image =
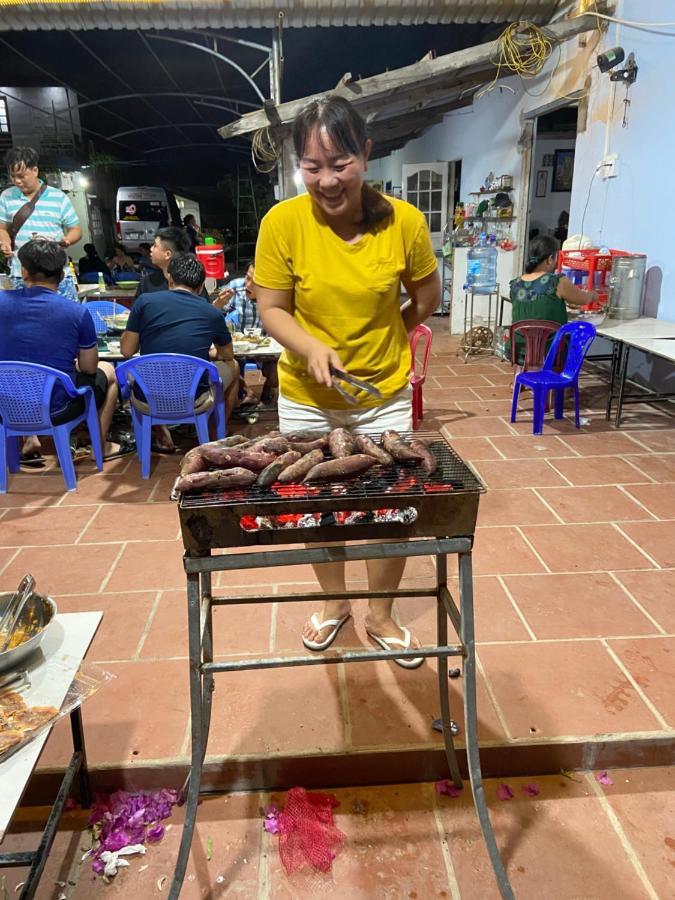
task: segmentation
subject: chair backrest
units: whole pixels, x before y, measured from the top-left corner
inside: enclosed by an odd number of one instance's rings
[[[525,341],[525,356],[523,366],[525,370],[533,368],[541,368],[546,354],[546,344],[550,336],[560,328],[560,324],[551,320],[541,320],[531,319],[515,322],[510,326],[509,333],[511,356],[511,362],[513,366],[517,363],[516,343],[515,336],[520,333]]]
[[[98,282],[98,272],[89,272],[78,275],[78,281],[83,284],[92,284]],[[106,285],[113,285],[114,283],[112,277],[102,272]]]
[[[50,405],[53,388],[58,381],[70,397],[77,397],[77,391],[71,379],[61,371],[37,364],[18,361],[1,361],[0,366],[0,419],[5,427],[16,428],[34,427],[38,429],[51,429]]]
[[[412,376],[424,381],[426,376],[433,335],[432,329],[423,324],[416,326],[410,334],[411,364],[411,372]],[[420,372],[417,368],[416,355],[419,342],[423,337],[426,341]]]
[[[194,416],[194,402],[198,392],[200,382],[204,374],[208,373],[212,382],[217,382],[219,378],[218,370],[212,363],[189,355],[169,353],[165,354],[150,354],[129,360],[116,367],[116,376],[121,387],[131,389],[135,382],[144,395],[152,416],[160,418],[182,418]]]
[[[574,380],[579,374],[585,355],[596,335],[596,328],[592,323],[584,321],[568,322],[560,327],[555,335],[544,362],[543,370],[554,370],[561,342],[567,339],[567,353],[560,374],[567,379]]]
[[[85,308],[89,311],[94,321],[95,328],[97,333],[105,334],[107,330],[107,324],[103,317],[109,317],[126,311],[125,307],[107,300],[94,300],[86,302]]]

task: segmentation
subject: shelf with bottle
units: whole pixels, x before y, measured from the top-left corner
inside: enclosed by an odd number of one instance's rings
[[[469,196],[482,196],[488,194],[508,193],[512,191],[514,187],[505,187],[501,188],[498,188],[486,190],[469,192]]]
[[[465,220],[475,221],[496,222],[510,222],[515,220],[516,216],[478,216],[474,215],[472,216],[464,216]]]

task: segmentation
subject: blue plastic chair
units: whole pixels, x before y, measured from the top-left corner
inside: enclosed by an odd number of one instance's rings
[[[517,406],[521,387],[529,387],[533,392],[533,434],[542,434],[546,402],[549,391],[553,390],[555,394],[554,414],[556,419],[563,419],[564,390],[571,388],[574,392],[575,420],[576,427],[580,428],[578,377],[586,353],[596,335],[595,326],[588,322],[579,321],[565,324],[556,332],[543,364],[543,368],[519,373],[515,378],[511,417],[511,423],[516,421]],[[561,344],[564,340],[568,341],[566,357],[561,371],[554,371]]]
[[[1,361],[0,366],[0,493],[7,493],[7,468],[12,474],[20,471],[19,437],[23,436],[48,434],[52,435],[65,483],[68,491],[76,490],[77,482],[70,445],[70,434],[75,427],[86,420],[89,431],[96,464],[99,471],[103,469],[103,456],[100,431],[93,391],[90,387],[76,388],[69,376],[54,368],[20,361]],[[57,383],[61,385],[70,399],[84,398],[84,412],[64,423],[53,424],[50,412],[52,392]]]
[[[126,312],[126,308],[118,303],[116,304],[108,300],[94,300],[85,302],[85,307],[90,313],[93,319],[97,334],[107,334],[107,324],[103,317],[110,317],[120,313],[120,311]]]
[[[164,354],[151,354],[131,359],[117,366],[116,373],[123,399],[129,399],[142,477],[147,479],[150,475],[151,429],[152,425],[191,423],[195,425],[200,444],[209,441],[208,419],[214,413],[217,438],[224,438],[226,434],[226,422],[223,385],[216,366],[212,363],[189,355],[168,353]],[[205,373],[209,375],[211,387],[215,390],[215,402],[207,407],[204,412],[198,412],[195,407],[198,394],[202,393],[200,382]],[[148,411],[143,411],[131,390],[135,383],[143,393]]]
[[[78,276],[78,281],[83,284],[93,284],[98,282],[98,272],[89,272]],[[106,285],[114,285],[113,277],[102,272]]]

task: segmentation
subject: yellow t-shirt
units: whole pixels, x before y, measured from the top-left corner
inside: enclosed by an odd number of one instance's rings
[[[327,224],[307,193],[280,203],[271,209],[261,222],[255,257],[255,282],[264,288],[294,291],[294,317],[304,330],[335,350],[349,373],[374,385],[382,392],[383,401],[358,392],[359,405],[364,408],[376,406],[389,399],[406,386],[411,363],[408,338],[400,311],[400,280],[419,281],[432,273],[437,265],[425,219],[421,212],[406,202],[388,197],[395,214],[353,243],[344,242]],[[336,391],[316,383],[307,373],[305,360],[285,350],[279,362],[280,393],[290,401],[326,409],[350,408]]]

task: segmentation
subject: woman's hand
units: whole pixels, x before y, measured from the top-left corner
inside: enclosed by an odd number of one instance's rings
[[[344,371],[345,369],[337,353],[331,348],[319,341],[313,341],[307,351],[306,357],[307,363],[307,371],[318,383],[323,384],[329,387],[333,386],[331,367]]]

